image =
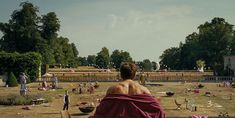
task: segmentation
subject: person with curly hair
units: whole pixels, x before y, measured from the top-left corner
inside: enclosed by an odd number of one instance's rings
[[[121,64],[120,71],[122,81],[115,85],[108,88],[106,95],[102,100],[99,105],[96,109],[94,116],[89,117],[91,118],[165,118],[165,113],[157,100],[153,97],[148,89],[137,82],[133,81],[133,78],[134,80],[137,69],[135,63],[125,62]]]

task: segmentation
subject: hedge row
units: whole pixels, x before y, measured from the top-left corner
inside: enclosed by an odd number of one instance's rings
[[[33,100],[40,99],[38,98],[43,98],[46,100],[43,102],[51,102],[52,100],[52,98],[50,96],[38,94],[32,95],[28,95],[22,96],[18,94],[8,94],[10,95],[2,96],[1,94],[0,99],[0,105],[29,105],[33,104],[32,101]]]
[[[41,56],[40,54],[34,52],[30,52],[22,54],[18,53],[12,53],[0,52],[0,74],[2,74],[6,72],[8,73],[12,72],[18,77],[20,72],[25,72],[29,77],[31,82],[35,81],[39,76],[39,69],[41,62],[42,57]]]

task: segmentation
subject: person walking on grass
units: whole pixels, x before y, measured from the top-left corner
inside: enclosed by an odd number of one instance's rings
[[[64,103],[63,110],[68,110],[70,102],[70,98],[68,92],[68,90],[65,91],[64,99]]]

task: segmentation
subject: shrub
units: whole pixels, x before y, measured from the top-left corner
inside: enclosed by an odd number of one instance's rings
[[[13,87],[18,86],[18,83],[16,78],[14,74],[12,73],[14,72],[10,72],[10,73],[6,82],[6,85],[10,86],[8,87]]]
[[[32,104],[32,100],[34,100],[40,98],[44,98],[45,100],[45,102],[51,102],[51,97],[49,96],[37,94],[33,95],[28,95],[22,96],[18,94],[10,94],[6,96],[0,96],[0,105],[30,105]]]

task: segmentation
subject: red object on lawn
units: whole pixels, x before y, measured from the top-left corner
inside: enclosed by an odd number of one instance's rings
[[[157,100],[152,96],[144,94],[140,95],[136,95],[116,94],[108,94],[110,95],[106,95],[97,108],[95,113],[94,116],[88,117],[91,118],[166,118],[165,113]]]
[[[200,91],[198,90],[194,90],[194,93],[198,94]]]

